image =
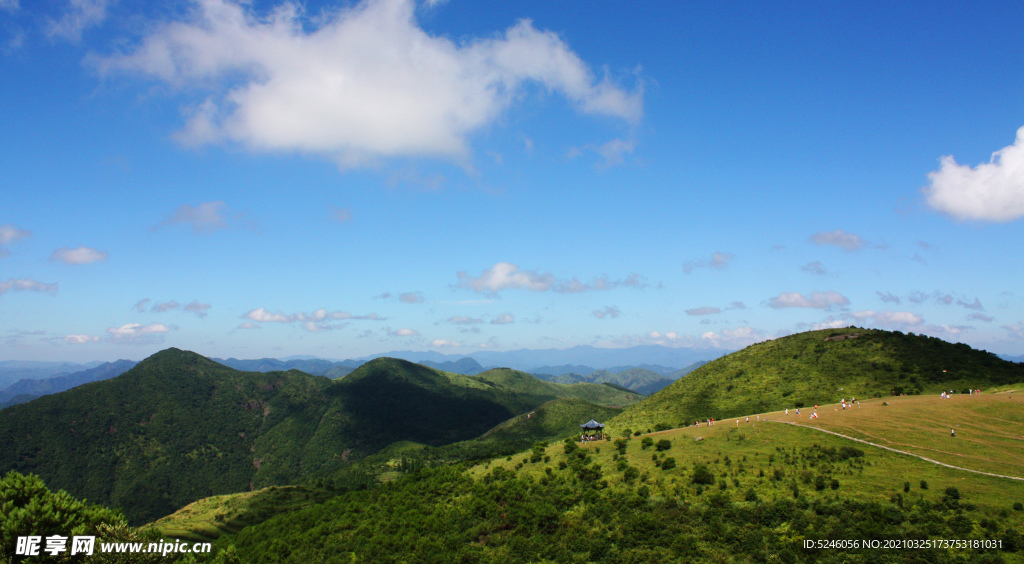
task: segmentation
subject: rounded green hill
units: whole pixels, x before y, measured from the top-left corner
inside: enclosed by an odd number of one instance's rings
[[[851,327],[806,332],[756,344],[706,364],[666,388],[627,410],[611,422],[617,428],[647,429],[659,424],[677,427],[712,418],[718,419],[784,409],[838,403],[843,399],[938,393],[943,390],[986,389],[1024,381],[1024,365],[1005,361],[988,352],[922,335]]]

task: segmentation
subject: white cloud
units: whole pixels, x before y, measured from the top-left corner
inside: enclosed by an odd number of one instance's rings
[[[67,9],[59,20],[50,20],[45,31],[49,37],[59,37],[74,42],[79,41],[82,33],[86,28],[97,25],[107,17],[107,7],[114,2],[110,0],[69,0]]]
[[[199,234],[209,233],[227,227],[227,215],[229,211],[225,202],[221,201],[202,202],[196,207],[186,204],[181,205],[172,216],[160,223],[157,227],[182,224],[190,225],[194,233]]]
[[[325,307],[310,313],[301,312],[292,314],[284,314],[279,311],[272,313],[261,307],[243,314],[240,318],[262,323],[305,323],[310,322],[319,323],[327,321],[348,320],[382,320],[386,319],[375,313],[360,315],[354,315],[346,311],[328,311]]]
[[[720,313],[721,309],[717,307],[701,307],[697,308],[689,309],[685,310],[686,315],[697,316],[716,314]]]
[[[462,343],[458,341],[454,341],[443,339],[438,339],[431,341],[430,346],[434,347],[441,348],[462,347]]]
[[[479,277],[473,277],[465,271],[457,272],[460,287],[483,293],[493,293],[507,289],[524,289],[534,291],[552,291],[560,293],[578,293],[599,290],[607,290],[618,287],[628,287],[639,289],[647,287],[643,277],[635,273],[622,280],[611,280],[606,276],[593,279],[590,283],[585,283],[576,278],[558,280],[548,272],[520,270],[517,264],[501,262],[483,271]]]
[[[607,306],[601,310],[593,310],[592,315],[599,319],[610,318],[615,318],[619,317],[622,313],[618,307],[614,306]]]
[[[683,264],[683,271],[688,274],[698,268],[707,268],[715,270],[723,270],[728,267],[729,263],[734,257],[732,253],[714,252],[710,260],[694,261],[688,261]]]
[[[876,325],[883,327],[913,326],[923,324],[923,318],[916,314],[909,312],[888,311],[878,312],[870,310],[855,312],[851,314],[854,318],[862,321],[867,320],[873,320]]]
[[[180,304],[174,300],[170,300],[170,301],[162,303],[157,303],[152,306],[151,311],[159,313],[165,312],[169,310],[178,308]]]
[[[829,232],[820,232],[813,234],[810,238],[813,243],[820,245],[828,245],[837,246],[851,251],[860,249],[867,243],[864,239],[858,235],[847,232],[841,229],[836,229],[835,231]]]
[[[35,280],[21,278],[23,279],[9,279],[5,281],[0,280],[0,294],[4,294],[8,291],[25,291],[44,292],[52,295],[56,295],[58,288],[58,284],[46,284]]]
[[[505,262],[499,262],[489,269],[484,270],[479,277],[472,277],[465,271],[458,272],[459,286],[479,292],[495,292],[506,289],[526,289],[534,291],[548,291],[555,282],[554,276],[549,273],[539,273],[535,271],[521,271],[517,265]]]
[[[829,309],[838,306],[845,306],[849,304],[849,299],[834,291],[828,291],[824,292],[812,292],[808,298],[797,292],[783,292],[778,296],[770,299],[768,305],[774,308],[793,308],[797,307],[804,308]]]
[[[194,301],[184,306],[184,311],[192,313],[198,317],[203,318],[207,316],[207,312],[211,307],[211,305],[202,303],[195,299]]]
[[[242,324],[238,326],[238,329],[261,329],[262,327],[258,324],[251,321]]]
[[[197,0],[188,21],[171,22],[154,29],[131,53],[95,60],[100,72],[125,71],[151,76],[177,87],[207,89],[212,94],[194,110],[180,137],[188,144],[202,144],[227,140],[258,151],[292,151],[331,155],[343,166],[359,166],[393,156],[436,156],[464,160],[469,135],[495,122],[533,84],[561,94],[585,113],[613,116],[635,123],[642,115],[642,87],[630,94],[605,77],[599,79],[556,33],[538,30],[524,19],[501,34],[459,43],[426,33],[415,20],[415,0],[369,0],[338,10],[317,22],[303,16],[297,4],[284,2],[266,16],[257,15],[249,5],[227,0]]]
[[[335,330],[343,328],[349,325],[348,323],[332,323],[307,321],[300,324],[303,329],[309,332],[319,332]]]
[[[973,167],[957,164],[953,156],[943,156],[940,161],[940,170],[927,174],[931,184],[922,190],[929,206],[958,220],[970,220],[994,222],[1012,221],[1024,217],[1024,126],[1017,130],[1015,143],[992,154],[990,162]]]
[[[399,298],[400,302],[412,304],[419,303],[423,303],[425,300],[421,292],[408,292],[400,294]]]
[[[82,246],[74,249],[63,247],[54,251],[49,260],[56,262],[62,262],[66,264],[86,264],[106,261],[109,256],[107,252]]]
[[[507,313],[500,315],[494,319],[491,320],[490,323],[496,325],[511,324],[515,322],[514,315]]]
[[[99,336],[85,335],[79,335],[74,334],[65,336],[62,340],[66,343],[71,344],[78,344],[95,343],[101,340]]]
[[[448,323],[460,325],[470,325],[483,323],[483,319],[479,318],[473,318],[466,316],[451,316],[447,321]]]
[[[163,335],[169,332],[171,328],[161,323],[152,323],[147,325],[143,325],[138,323],[130,323],[117,327],[109,328],[106,330],[109,335],[111,340],[118,343],[141,344],[149,344],[163,341]]]
[[[419,336],[419,332],[412,329],[406,328],[401,328],[390,332],[391,335],[396,336],[404,337]]]
[[[721,348],[737,349],[746,347],[752,344],[766,340],[768,337],[760,334],[754,329],[748,326],[732,329],[726,329],[719,333],[711,332],[706,332],[701,335],[701,340],[712,347]]]

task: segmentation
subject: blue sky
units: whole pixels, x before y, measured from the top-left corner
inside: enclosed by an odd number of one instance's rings
[[[784,3],[735,2],[565,3],[380,0],[346,3],[209,0],[160,4],[133,0],[0,0],[0,359],[71,360],[139,359],[170,345],[220,357],[312,355],[342,359],[404,348],[444,352],[648,344],[729,349],[809,329],[855,325],[928,334],[1005,354],[1024,354],[1024,129],[1024,53],[1020,38],[1024,14],[1015,3]]]

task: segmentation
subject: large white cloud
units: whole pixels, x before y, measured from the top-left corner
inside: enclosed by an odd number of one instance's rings
[[[942,156],[940,170],[927,174],[931,184],[923,189],[928,205],[937,210],[960,220],[970,220],[1000,222],[1012,221],[1024,217],[1024,126],[1017,130],[1015,143],[995,152],[989,162],[973,167],[957,164],[952,156]]]
[[[851,314],[855,319],[862,320],[872,319],[878,326],[885,327],[914,326],[919,325],[923,322],[923,318],[916,314],[910,312],[890,311],[877,312],[870,310],[855,312]]]
[[[300,323],[302,327],[308,331],[315,332],[332,329],[337,329],[345,326],[340,324],[330,325],[326,322],[344,320],[385,320],[385,318],[375,313],[371,313],[363,315],[354,315],[346,311],[329,311],[324,307],[309,313],[302,312],[289,314],[285,314],[279,311],[273,313],[261,307],[243,314],[240,318],[262,323]],[[210,307],[205,304],[198,304],[193,312],[199,315],[198,310],[205,312],[200,306]],[[194,305],[190,303],[185,310],[193,311],[188,308]]]
[[[77,248],[72,249],[65,247],[55,250],[52,254],[50,260],[56,262],[62,262],[66,264],[87,264],[95,262],[105,262],[109,256],[107,252],[87,247],[82,246]]]
[[[520,21],[500,35],[457,43],[425,32],[415,20],[415,0],[367,0],[339,10],[319,21],[303,18],[300,7],[287,1],[265,16],[257,15],[250,6],[230,0],[195,0],[188,20],[159,25],[129,53],[94,60],[101,72],[123,71],[151,76],[176,87],[204,89],[211,95],[193,108],[179,138],[192,145],[229,140],[255,150],[303,152],[332,155],[344,166],[358,166],[391,156],[439,156],[458,159],[467,155],[466,136],[492,123],[519,98],[530,83],[563,95],[584,113],[608,115],[636,123],[642,113],[642,87],[629,93],[605,77],[599,79],[556,33],[536,29],[528,19]]]

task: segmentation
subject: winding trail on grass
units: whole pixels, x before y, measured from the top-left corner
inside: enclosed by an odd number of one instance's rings
[[[960,467],[934,460],[920,455],[890,447],[874,443],[822,428],[794,422],[781,421],[769,419],[761,419],[769,422],[787,424],[815,430],[890,451],[914,457],[942,466],[954,469],[990,476],[1004,478],[1021,481],[1024,481],[1022,477],[1003,475]]]

